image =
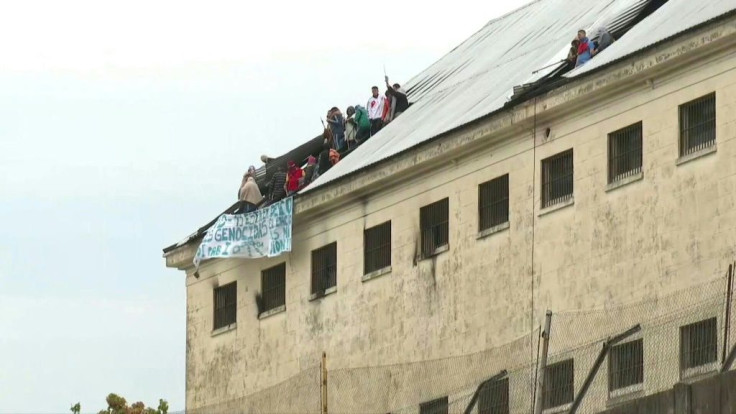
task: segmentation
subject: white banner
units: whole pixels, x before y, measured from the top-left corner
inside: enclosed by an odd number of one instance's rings
[[[220,216],[214,225],[209,228],[200,245],[194,259],[194,263],[197,268],[201,261],[212,258],[252,258],[273,257],[291,251],[292,217],[293,211],[293,198],[289,197],[265,208],[246,214],[225,215]]]

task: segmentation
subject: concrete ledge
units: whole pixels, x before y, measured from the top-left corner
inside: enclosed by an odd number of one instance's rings
[[[438,248],[432,253],[427,255],[423,255],[420,259],[420,261],[430,259],[443,253],[449,251],[449,243],[445,245]]]
[[[619,180],[618,180],[607,185],[605,191],[609,192],[614,190],[625,186],[635,182],[643,180],[643,171],[636,174]]]
[[[572,403],[568,403],[557,407],[546,409],[545,409],[541,412],[544,414],[552,414],[567,413],[570,409],[572,407]]]
[[[482,231],[478,233],[477,239],[479,240],[487,237],[493,234],[495,234],[506,230],[510,228],[510,224],[507,220],[507,222],[497,225]]]
[[[378,278],[387,274],[391,274],[392,269],[391,265],[382,269],[376,270],[378,271],[371,272],[362,276],[361,281],[364,282]]]
[[[282,313],[286,311],[286,307],[285,304],[280,306],[259,314],[258,319],[261,320],[277,314]]]
[[[715,143],[712,146],[686,155],[678,158],[675,165],[681,165],[700,158],[717,152],[717,147]]]
[[[574,197],[571,197],[569,200],[547,207],[543,209],[538,213],[538,217],[541,217],[562,209],[566,208],[570,206],[574,205]]]
[[[630,386],[626,387],[609,392],[609,399],[607,403],[607,407],[615,406],[634,399],[639,398],[644,396],[644,383],[640,383]]]
[[[323,295],[319,295],[316,293],[312,293],[309,298],[309,301],[315,301],[317,300],[325,297],[336,292],[338,287],[334,286],[333,287],[326,289]]]
[[[224,327],[219,328],[212,331],[211,334],[212,337],[217,336],[224,333],[236,330],[237,326],[237,323],[233,323]]]
[[[717,373],[720,368],[720,364],[717,362],[713,362],[711,363],[696,367],[694,367],[681,371],[681,378],[683,381],[688,380],[697,380],[701,379],[705,376]]]

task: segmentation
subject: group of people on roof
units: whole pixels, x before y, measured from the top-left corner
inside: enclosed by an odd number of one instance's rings
[[[278,165],[268,185],[268,194],[263,195],[256,181],[256,168],[252,165],[244,175],[238,193],[238,198],[242,205],[235,213],[248,213],[278,201],[297,192],[325,173],[351,151],[365,142],[408,109],[409,105],[406,91],[398,83],[390,84],[388,76],[385,76],[386,91],[381,95],[377,86],[371,87],[372,93],[365,107],[358,105],[347,107],[345,117],[338,107],[331,108],[327,113],[323,133],[323,145],[318,157],[311,155],[298,164],[296,160],[288,160],[285,165]]]
[[[567,59],[569,69],[581,66],[612,44],[615,40],[612,35],[608,32],[606,28],[600,28],[593,41],[588,37],[585,30],[579,30],[576,38],[571,43],[571,47]]]

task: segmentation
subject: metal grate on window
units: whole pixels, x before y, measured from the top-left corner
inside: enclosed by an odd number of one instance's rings
[[[479,187],[479,230],[482,231],[504,223],[508,222],[509,212],[509,176],[507,174],[482,184]]]
[[[425,402],[420,404],[420,414],[448,414],[448,397],[447,396],[427,402]]]
[[[316,250],[312,251],[312,294],[318,294],[323,293],[330,288],[336,286],[337,268],[337,258],[336,251],[337,243],[335,242]]]
[[[608,134],[608,162],[609,166],[608,183],[612,183],[637,174],[642,171],[642,122],[638,123]]]
[[[449,240],[449,199],[447,198],[426,206],[420,208],[420,218],[422,250],[423,257],[428,257],[434,255],[438,249],[447,245]]]
[[[213,330],[228,326],[236,322],[237,292],[237,282],[233,282],[214,289],[213,293],[214,305],[214,319]]]
[[[569,150],[546,159],[542,161],[542,208],[569,201],[573,196],[573,149]]]
[[[716,317],[681,327],[680,330],[680,361],[681,371],[715,362],[717,362],[717,320]]]
[[[610,349],[609,360],[609,391],[613,391],[634,385],[643,383],[644,377],[643,348],[643,339],[633,341],[614,346]]]
[[[285,277],[286,269],[285,262],[276,266],[262,271],[261,283],[262,293],[263,312],[265,312],[285,305]]]
[[[546,409],[557,407],[573,402],[574,396],[574,359],[569,359],[548,366],[546,369],[543,396],[543,408]]]
[[[509,414],[509,378],[504,378],[502,379],[488,384],[479,392],[478,409],[478,414]]]
[[[389,221],[379,225],[365,230],[364,233],[364,274],[368,274],[391,266],[391,222]]]
[[[680,156],[684,156],[698,151],[714,145],[716,141],[716,97],[714,92],[708,95],[684,104],[679,107],[680,127]]]

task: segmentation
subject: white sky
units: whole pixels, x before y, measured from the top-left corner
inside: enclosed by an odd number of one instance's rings
[[[478,2],[467,0],[440,3],[376,0],[370,2],[284,1],[68,1],[0,0],[0,226],[5,234],[0,245],[0,413],[64,413],[79,400],[84,412],[98,412],[110,391],[151,404],[164,397],[175,411],[184,408],[185,290],[182,273],[165,268],[160,249],[184,237],[232,203],[243,172],[263,154],[278,155],[321,132],[319,118],[332,106],[344,107],[367,100],[372,85],[382,83],[384,64],[392,81],[405,82],[483,26],[489,20],[529,2],[524,0]]]

